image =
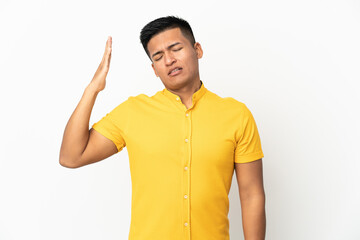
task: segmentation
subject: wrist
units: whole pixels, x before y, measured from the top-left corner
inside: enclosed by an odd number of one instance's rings
[[[90,83],[90,85],[89,83],[85,90],[86,91],[93,94],[97,95],[101,90],[98,90],[98,89],[94,84]]]

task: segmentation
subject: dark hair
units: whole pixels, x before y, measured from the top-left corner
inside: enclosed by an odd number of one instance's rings
[[[179,27],[182,33],[190,42],[193,46],[195,43],[195,38],[191,28],[188,22],[185,20],[181,18],[173,16],[168,16],[166,17],[162,17],[154,20],[145,25],[141,31],[140,36],[140,40],[146,53],[150,59],[151,61],[151,58],[147,47],[148,43],[153,36],[166,30],[167,30]]]

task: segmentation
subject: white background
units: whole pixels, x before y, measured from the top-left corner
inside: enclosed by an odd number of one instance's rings
[[[0,240],[34,239],[41,240],[104,240],[127,239],[130,225],[131,185],[127,149],[103,161],[77,169],[67,169],[58,164],[58,156],[65,126],[97,68],[104,52],[107,36],[113,36],[112,60],[105,90],[98,95],[90,121],[91,125],[127,98],[142,93],[152,95],[164,87],[160,79],[156,78],[139,39],[140,30],[148,22],[161,16],[176,15],[190,21],[196,40],[202,44],[204,55],[200,62],[200,75],[205,87],[223,97],[230,96],[246,104],[254,115],[262,139],[267,218],[267,239],[284,240],[340,239],[353,240],[360,239],[359,224],[360,204],[359,122],[360,38],[360,2],[355,0],[249,1],[148,1],[144,2],[100,1],[2,1],[0,5],[0,24],[1,28],[0,49],[1,108],[0,197]],[[230,235],[233,240],[242,239],[241,214],[235,172],[230,196]]]

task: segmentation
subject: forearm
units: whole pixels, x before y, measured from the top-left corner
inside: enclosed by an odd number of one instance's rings
[[[90,83],[86,88],[83,94],[81,99],[71,116],[65,128],[63,139],[60,151],[60,164],[65,166],[66,165],[71,165],[75,160],[79,158],[86,147],[89,137],[89,122],[91,114],[98,92]]]
[[[264,240],[265,238],[266,223],[265,204],[265,194],[256,194],[258,195],[251,196],[241,199],[242,217],[244,235],[246,240]]]

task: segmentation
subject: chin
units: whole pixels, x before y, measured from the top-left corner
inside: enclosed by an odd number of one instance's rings
[[[179,89],[187,85],[188,83],[189,82],[185,79],[169,79],[167,82],[167,84],[170,88],[175,89]]]

